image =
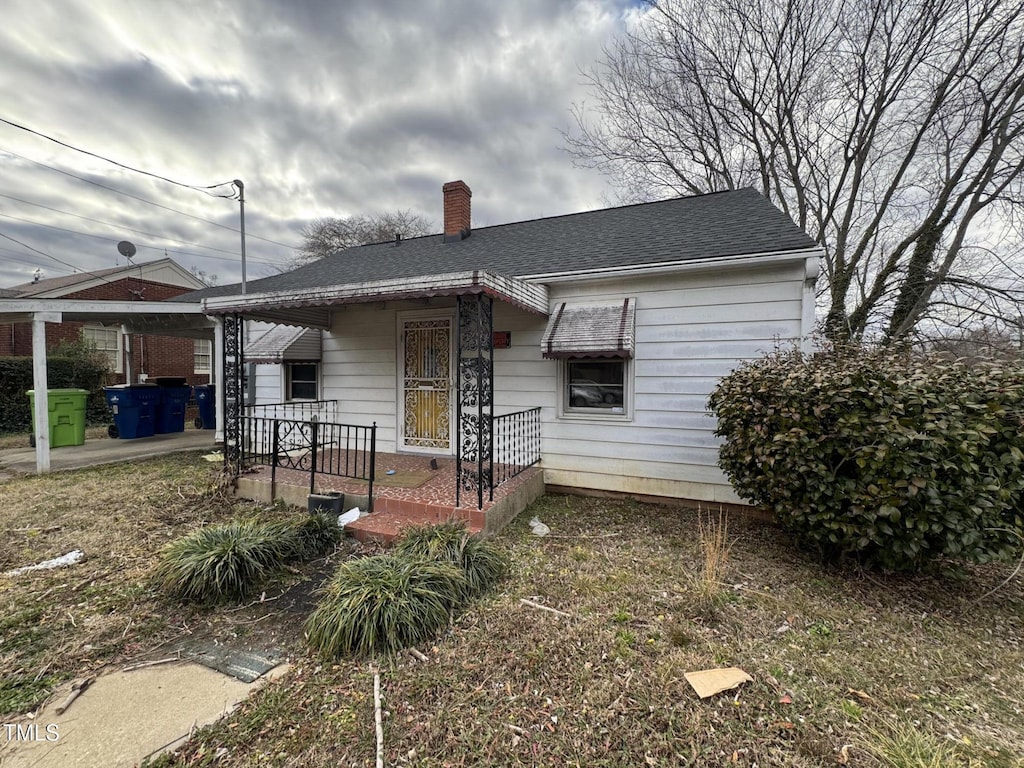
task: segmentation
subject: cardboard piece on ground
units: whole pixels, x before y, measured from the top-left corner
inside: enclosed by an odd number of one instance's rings
[[[685,673],[684,677],[688,681],[700,698],[707,698],[721,692],[735,688],[745,682],[752,682],[753,678],[740,668],[731,667],[729,668],[719,668]]]

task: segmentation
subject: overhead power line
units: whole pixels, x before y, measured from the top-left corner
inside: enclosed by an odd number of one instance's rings
[[[12,262],[38,268],[45,266],[49,269],[63,273],[72,271],[65,267],[59,268],[38,258],[34,259],[28,258],[32,254],[27,254],[22,251],[17,251],[13,249],[0,246],[0,252],[14,255],[5,255],[4,262]]]
[[[233,181],[229,181],[207,186],[198,186],[177,181],[164,176],[139,169],[109,158],[75,146],[28,127],[0,117],[0,122],[40,137],[64,147],[111,164],[132,172],[158,179],[177,186],[201,192],[211,196],[232,199],[237,199],[234,191],[229,195],[213,194],[209,190],[224,186],[234,186]]]
[[[119,239],[66,228],[0,212],[1,217],[36,226],[103,241],[117,243]],[[200,254],[158,246],[139,245],[138,248],[145,248],[203,259],[214,259],[226,261],[236,261],[236,259],[208,254]],[[250,259],[258,263],[274,266],[275,262],[258,259]]]
[[[93,272],[79,268],[54,256],[27,244],[20,240],[0,232],[0,236],[17,244],[33,252],[41,255],[58,263],[70,268],[75,272],[92,275],[105,282],[109,281]]]
[[[9,149],[0,148],[0,151],[25,161],[112,192],[176,214],[184,216],[235,233],[240,233],[239,229],[206,219],[156,202],[100,183],[73,173],[24,156]],[[296,246],[287,244],[248,232],[246,237],[256,239],[296,251]]]
[[[228,250],[177,239],[136,229],[119,224],[104,221],[66,211],[26,200],[13,196],[0,193],[0,197],[65,215],[74,217],[79,219],[154,238],[165,240],[183,245],[189,245],[228,254],[235,255],[235,251]]]

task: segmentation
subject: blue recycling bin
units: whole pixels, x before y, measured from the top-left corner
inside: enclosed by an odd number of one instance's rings
[[[198,385],[194,387],[195,398],[199,414],[195,421],[194,426],[199,429],[215,429],[216,425],[216,387],[213,383],[204,385]]]
[[[154,384],[133,384],[131,385],[116,385],[104,388],[105,397],[114,417],[114,424],[110,430],[110,436],[125,439],[132,439],[154,435],[156,410],[160,397],[160,388]]]
[[[157,382],[160,392],[155,414],[154,429],[156,434],[184,432],[185,414],[186,407],[191,395],[191,390],[189,386],[176,384],[170,385],[164,384],[158,380]]]

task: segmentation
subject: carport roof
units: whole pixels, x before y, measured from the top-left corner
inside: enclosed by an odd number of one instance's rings
[[[204,315],[200,302],[164,301],[108,301],[54,298],[50,299],[10,299],[0,297],[0,323],[30,322],[37,313],[43,313],[47,322],[77,321],[103,325],[117,326],[126,325],[131,333],[170,335],[209,338],[214,322]]]

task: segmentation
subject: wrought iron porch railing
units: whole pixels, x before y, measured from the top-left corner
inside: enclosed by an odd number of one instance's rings
[[[541,431],[540,406],[513,413],[493,417],[492,474],[491,499],[494,488],[509,480],[540,461]]]
[[[244,415],[265,418],[274,418],[297,421],[304,421],[337,422],[337,400],[312,400],[310,401],[294,401],[266,404],[245,405]]]
[[[271,467],[271,484],[276,483],[277,468],[297,470],[309,473],[310,494],[315,491],[316,474],[324,474],[368,481],[368,507],[372,512],[376,451],[376,422],[371,426],[351,425],[315,420],[300,420],[246,415],[240,418],[243,437],[241,455],[243,464],[262,464]]]

